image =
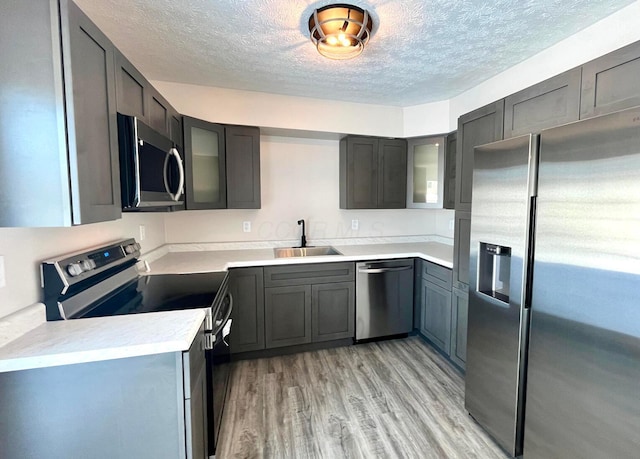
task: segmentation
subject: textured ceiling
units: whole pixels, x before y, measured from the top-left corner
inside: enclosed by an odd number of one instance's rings
[[[407,106],[450,98],[573,34],[629,4],[634,0],[428,0],[354,0],[350,3],[368,10],[375,20],[372,39],[361,56],[350,61],[333,61],[319,55],[309,40],[307,21],[314,8],[333,3],[329,1],[289,0],[75,0],[79,5],[149,79],[300,96],[397,106]]]

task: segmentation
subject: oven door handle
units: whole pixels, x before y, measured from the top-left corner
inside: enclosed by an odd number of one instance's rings
[[[166,190],[170,197],[174,201],[178,201],[183,192],[185,174],[181,156],[180,155],[176,148],[171,148],[166,154],[164,163],[163,172],[164,185]],[[168,182],[168,168],[169,160],[171,156],[175,156],[178,165],[179,175],[179,181],[178,188],[175,194],[172,193],[169,187]]]
[[[223,328],[229,319],[231,315],[233,309],[233,305],[234,301],[231,292],[227,292],[226,297],[230,298],[229,299],[229,304],[228,309],[223,320],[219,320],[215,321],[214,328],[212,335],[216,336]]]

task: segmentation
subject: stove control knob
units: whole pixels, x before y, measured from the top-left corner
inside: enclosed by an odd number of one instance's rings
[[[134,244],[131,244],[124,247],[126,254],[130,254],[134,253],[136,249]]]
[[[81,266],[82,270],[85,271],[89,271],[95,268],[96,266],[96,264],[94,260],[88,259],[90,260],[86,260],[82,261]]]
[[[82,268],[81,264],[76,262],[77,263],[71,263],[67,265],[66,270],[69,275],[73,277],[80,275],[83,271],[83,266]]]

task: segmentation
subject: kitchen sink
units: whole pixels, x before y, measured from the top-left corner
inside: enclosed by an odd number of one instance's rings
[[[306,247],[290,247],[274,248],[274,253],[276,258],[302,257],[336,255],[342,255],[341,253],[331,246],[310,246]]]

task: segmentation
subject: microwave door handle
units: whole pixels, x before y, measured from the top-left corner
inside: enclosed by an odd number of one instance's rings
[[[168,194],[173,201],[178,201],[183,189],[184,183],[184,170],[181,158],[176,148],[171,148],[167,153],[165,157],[163,172],[164,183],[165,189]],[[178,164],[179,174],[180,175],[178,188],[175,194],[172,193],[169,187],[168,180],[168,173],[167,175],[169,160],[170,156],[175,156]]]
[[[141,200],[141,192],[140,169],[140,152],[139,150],[141,146],[144,146],[144,141],[138,137],[138,125],[137,118],[134,117],[133,121],[134,137],[134,146],[133,150],[134,160],[135,188],[133,199],[133,207],[139,207]]]
[[[178,201],[183,192],[185,177],[185,173],[182,159],[177,149],[175,147],[170,150],[176,158],[179,171],[179,183],[178,188],[175,195],[175,201]]]

